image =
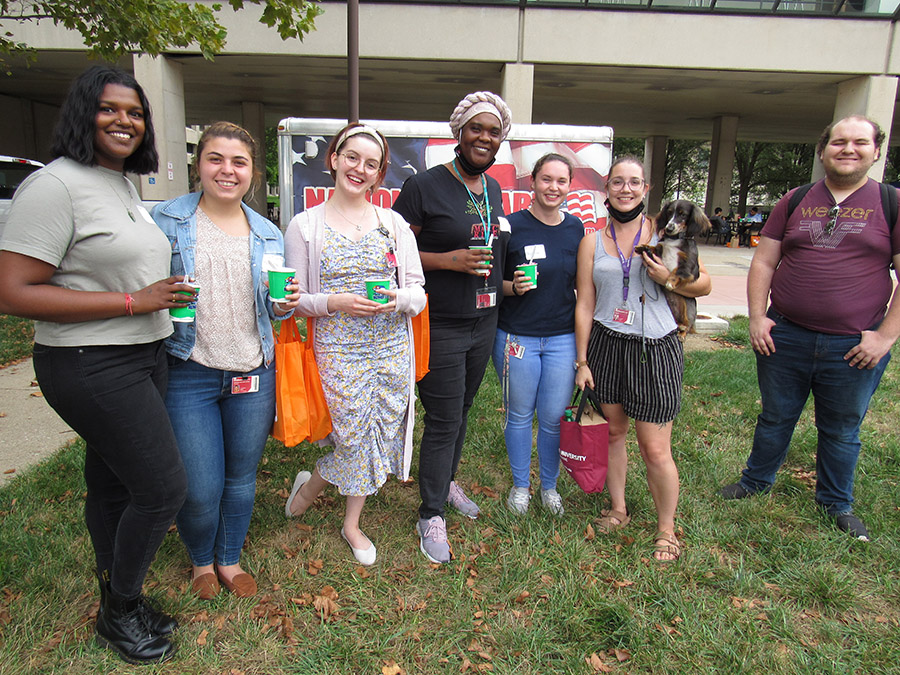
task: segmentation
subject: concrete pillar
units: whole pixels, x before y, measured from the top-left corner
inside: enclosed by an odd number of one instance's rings
[[[262,172],[262,179],[259,188],[254,191],[252,198],[249,194],[244,200],[249,206],[262,215],[267,215],[265,172],[265,130],[264,107],[263,103],[243,101],[242,106],[242,125],[253,137],[257,141],[258,155],[253,158],[254,166]]]
[[[534,77],[534,65],[521,63],[506,63],[503,70],[501,90],[501,96],[511,109],[512,119],[514,123],[528,124],[532,123]]]
[[[886,139],[890,138],[898,80],[895,76],[861,76],[839,83],[833,117],[833,121],[855,114],[865,115],[879,124],[886,134]],[[887,145],[886,141],[881,148],[882,152],[880,159],[873,165],[868,174],[871,178],[880,181],[883,177]],[[816,161],[813,167],[812,180],[818,180],[825,176],[821,162]]]
[[[664,189],[664,182],[666,163],[666,149],[668,138],[664,136],[650,136],[645,139],[644,162],[646,178],[651,187],[646,199],[647,206],[646,213],[655,214],[660,210]]]
[[[729,206],[732,185],[736,146],[736,140],[738,125],[738,115],[722,115],[714,119],[705,207],[705,211],[711,215],[716,207],[721,207],[726,214],[730,211]]]
[[[140,191],[143,200],[166,200],[188,192],[188,163],[186,151],[186,139],[182,66],[178,63],[165,58],[133,55],[134,74],[149,99],[160,162],[158,173],[140,177]]]

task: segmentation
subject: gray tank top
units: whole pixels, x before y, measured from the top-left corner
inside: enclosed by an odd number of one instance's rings
[[[608,255],[601,241],[602,231],[598,230],[596,234],[592,276],[595,288],[595,301],[594,320],[613,331],[625,334],[641,336],[642,331],[647,338],[661,338],[674,331],[677,327],[664,296],[663,288],[649,278],[640,256],[633,256],[630,272],[630,281],[627,301],[623,304],[623,282],[624,276],[619,257]],[[630,325],[613,320],[614,309],[623,308],[634,311],[634,322]],[[643,317],[640,299],[647,289]],[[655,233],[649,245],[656,245],[658,240]]]

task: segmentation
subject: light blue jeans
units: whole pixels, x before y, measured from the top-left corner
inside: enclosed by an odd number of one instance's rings
[[[529,487],[533,419],[536,412],[538,421],[537,449],[542,490],[555,489],[559,473],[559,447],[560,419],[573,396],[575,373],[573,365],[576,353],[574,333],[547,337],[532,337],[509,334],[498,328],[494,346],[493,361],[501,382],[508,377],[508,413],[504,432],[514,485],[520,487]],[[508,353],[508,344],[522,347],[521,358]]]
[[[274,418],[275,408],[275,368],[262,366],[245,374],[208,368],[190,360],[186,361],[169,356],[169,382],[166,403],[187,476],[187,498],[176,519],[179,532],[194,566],[237,564],[248,529],[254,504],[257,468]],[[231,394],[231,379],[237,376],[259,376],[259,390],[253,393]]]

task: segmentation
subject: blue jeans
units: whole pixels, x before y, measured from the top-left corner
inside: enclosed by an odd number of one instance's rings
[[[776,472],[785,459],[793,431],[810,393],[814,396],[816,426],[818,431],[816,501],[831,515],[852,511],[854,475],[860,449],[859,430],[873,395],[891,356],[888,352],[872,370],[850,367],[843,357],[860,339],[859,335],[830,335],[804,329],[770,309],[768,316],[777,323],[770,332],[777,352],[768,356],[757,355],[757,370],[763,410],[758,417],[752,450],[742,475],[741,485],[751,492],[768,490],[774,482]]]
[[[508,368],[508,412],[504,432],[513,481],[516,487],[529,487],[533,421],[536,411],[538,420],[537,449],[542,490],[555,489],[559,473],[559,449],[560,419],[573,394],[575,377],[574,364],[576,353],[574,333],[547,337],[511,335],[498,328],[493,351],[493,362],[499,378],[504,381],[504,370]],[[507,337],[511,344],[517,344],[524,349],[520,358],[507,353]]]
[[[169,356],[169,384],[166,403],[187,476],[187,498],[176,519],[179,532],[194,566],[237,564],[248,529],[254,504],[257,467],[273,422],[275,410],[275,369],[262,366],[246,374],[209,368],[192,361]],[[253,393],[231,394],[232,377],[259,376],[259,390]]]

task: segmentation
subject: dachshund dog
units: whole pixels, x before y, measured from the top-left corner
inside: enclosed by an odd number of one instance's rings
[[[686,333],[694,331],[697,309],[696,299],[685,297],[675,292],[679,286],[697,280],[700,275],[697,245],[694,238],[705,234],[711,227],[710,221],[699,207],[687,200],[675,200],[665,204],[655,219],[659,243],[654,247],[643,245],[635,248],[636,255],[646,252],[654,255],[670,272],[664,287],[666,299],[678,327],[678,335],[680,340],[684,341]]]

